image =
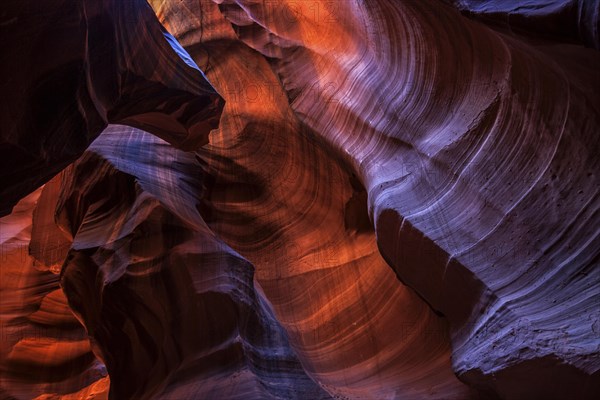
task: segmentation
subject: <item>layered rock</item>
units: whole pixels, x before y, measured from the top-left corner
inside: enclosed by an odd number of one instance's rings
[[[176,40],[162,28],[147,3],[143,0],[117,1],[60,0],[43,2],[27,0],[7,0],[3,5],[0,27],[3,43],[0,70],[3,103],[0,109],[0,124],[3,128],[0,137],[0,196],[0,215],[7,215],[18,200],[45,182],[77,158],[109,122],[133,125],[154,133],[181,148],[195,148],[204,143],[210,130],[218,122],[221,100]]]
[[[61,282],[72,308],[86,326],[96,353],[105,363],[111,377],[110,398],[161,398],[168,399],[201,398],[254,399],[277,398],[330,398],[304,372],[268,304],[253,286],[253,266],[211,232],[196,209],[204,190],[205,175],[202,166],[193,154],[176,150],[165,142],[143,131],[123,126],[110,126],[66,173],[57,213],[59,224],[73,235],[73,244],[62,270]]]
[[[29,255],[28,246],[35,242],[40,247],[45,247],[39,239],[32,239],[32,222],[44,224],[38,211],[45,207],[55,208],[57,197],[53,195],[61,184],[55,180],[41,189],[37,190],[19,202],[10,215],[0,219],[1,252],[0,267],[0,330],[2,345],[0,349],[0,397],[8,399],[46,399],[59,397],[66,399],[105,399],[109,384],[106,370],[93,354],[85,331],[72,313],[60,287],[58,271],[48,264]]]
[[[8,3],[1,28],[13,44],[24,35],[28,38],[2,71],[15,103],[2,108],[2,186],[4,214],[15,201],[73,161],[109,121],[136,126],[111,125],[72,166],[2,219],[2,242],[8,258],[2,264],[2,339],[0,393],[7,398],[54,397],[286,399],[348,398],[352,399],[595,398],[600,392],[600,258],[598,180],[600,140],[599,52],[568,43],[579,41],[598,47],[596,2],[491,2],[453,1],[454,6],[483,21],[492,16],[494,31],[439,0],[385,1],[150,0],[159,19],[186,50],[161,28],[144,1],[104,2]],[[222,106],[208,79],[227,102],[219,128],[210,132]],[[43,57],[58,47],[65,48],[59,56]],[[35,21],[25,30],[18,21]]]
[[[255,265],[257,278],[308,373],[332,395],[344,398],[466,398],[470,391],[454,377],[450,368],[448,337],[445,322],[434,314],[418,296],[399,282],[377,251],[374,232],[367,213],[367,199],[365,190],[336,154],[329,154],[310,130],[298,121],[289,107],[286,95],[265,59],[240,43],[214,4],[189,1],[181,6],[167,2],[155,5],[158,15],[172,33],[177,36],[227,101],[219,129],[210,136],[211,143],[198,152],[214,178],[209,186],[201,209],[212,230]]]
[[[491,30],[461,17],[456,11],[437,2],[351,2],[279,3],[287,18],[280,18],[264,1],[229,1],[219,2],[243,41],[270,58],[297,117],[351,165],[365,186],[381,253],[401,278],[451,321],[454,369],[461,378],[472,385],[507,398],[589,396],[598,391],[598,317],[600,273],[598,266],[598,159],[600,115],[598,111],[598,76],[594,69],[600,60],[598,52],[570,45],[551,46],[543,42],[529,43]],[[526,385],[516,385],[524,371],[533,370]]]

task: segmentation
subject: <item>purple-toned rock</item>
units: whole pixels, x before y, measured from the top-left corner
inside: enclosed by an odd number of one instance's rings
[[[62,194],[57,209],[57,217],[62,228],[73,235],[73,244],[63,267],[61,283],[71,307],[83,322],[91,338],[94,350],[105,363],[111,379],[110,396],[116,398],[158,399],[204,398],[225,399],[325,399],[330,397],[307,376],[268,304],[254,286],[252,265],[226,245],[209,229],[196,209],[203,195],[206,177],[202,166],[193,154],[177,150],[162,140],[145,132],[127,126],[109,126],[86,152],[65,174]]]

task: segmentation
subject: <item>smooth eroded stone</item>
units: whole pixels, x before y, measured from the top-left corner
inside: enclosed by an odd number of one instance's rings
[[[438,1],[299,2],[295,1],[223,0],[218,5],[242,41],[266,56],[286,92],[295,116],[310,128],[314,138],[348,163],[367,190],[369,215],[374,222],[379,250],[400,278],[450,321],[454,370],[462,380],[481,390],[504,398],[567,397],[593,398],[600,392],[598,323],[600,306],[599,203],[600,140],[599,79],[600,52],[583,47],[500,33],[460,15],[458,11]],[[521,375],[534,369],[523,385]]]
[[[240,43],[233,29],[223,24],[223,17],[214,3],[188,1],[180,8],[179,4],[164,2],[154,6],[162,21],[203,68],[227,102],[219,129],[211,135],[209,145],[198,151],[212,179],[207,181],[201,211],[212,230],[233,248],[253,263],[256,269],[256,277],[306,370],[328,393],[337,398],[411,398],[432,399],[467,398],[471,391],[455,377],[451,369],[449,339],[446,321],[435,314],[418,295],[398,281],[378,252],[373,228],[367,213],[367,193],[348,167],[305,126],[298,123],[279,80],[263,57]]]
[[[181,148],[194,149],[205,143],[210,130],[218,125],[222,101],[202,73],[172,36],[163,29],[145,0],[56,0],[50,1],[8,0],[3,2],[0,25],[2,45],[0,67],[2,102],[0,109],[0,215],[7,215],[18,200],[47,181],[79,156],[108,123],[124,123],[150,131]]]
[[[307,376],[268,304],[253,282],[253,266],[219,239],[204,222],[196,208],[203,196],[206,177],[202,166],[193,154],[177,150],[161,139],[134,128],[114,125],[108,127],[76,163],[66,172],[57,214],[60,225],[74,236],[73,244],[63,268],[61,282],[71,307],[83,322],[92,340],[94,350],[105,363],[111,379],[110,396],[116,398],[155,399],[208,398],[239,399],[298,398],[325,399],[330,397]]]
[[[598,47],[598,1],[344,0],[149,0],[134,0],[9,2],[0,14],[3,47],[1,124],[2,210],[45,181],[46,186],[24,199],[0,223],[2,242],[0,397],[12,398],[223,399],[600,399],[600,135],[600,52],[584,47]]]
[[[55,208],[57,197],[41,188],[20,201],[14,208],[11,214],[0,219],[0,398],[5,399],[16,399],[20,400],[57,398],[76,399],[83,395],[90,399],[106,399],[108,379],[105,367],[93,354],[85,330],[73,314],[59,285],[59,273],[29,255],[28,248],[36,240],[32,238],[32,220],[39,209]]]

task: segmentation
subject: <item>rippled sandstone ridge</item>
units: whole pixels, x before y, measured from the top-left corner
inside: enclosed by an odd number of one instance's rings
[[[600,395],[600,63],[597,2],[534,0],[521,7],[510,1],[372,0],[150,0],[61,0],[42,2],[9,0],[0,15],[0,36],[3,40],[1,130],[0,309],[0,399],[593,399]]]

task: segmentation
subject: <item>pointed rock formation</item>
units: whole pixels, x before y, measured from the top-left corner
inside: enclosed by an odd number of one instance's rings
[[[330,397],[305,374],[288,342],[286,335],[253,282],[253,266],[213,234],[196,209],[204,192],[205,178],[202,166],[193,154],[177,150],[162,140],[138,129],[122,126],[109,126],[66,174],[57,216],[62,228],[73,235],[73,244],[63,268],[61,282],[72,308],[83,322],[92,340],[94,350],[105,363],[111,378],[110,397],[115,398],[160,399],[203,398],[244,399],[289,398],[325,399]]]
[[[206,142],[208,132],[217,125],[222,101],[193,62],[173,37],[164,30],[144,0],[93,0],[40,2],[31,0],[6,0],[3,5],[0,26],[2,43],[0,71],[3,103],[0,109],[0,124],[3,128],[0,134],[0,215],[7,215],[18,200],[48,180],[80,155],[109,122],[129,124],[149,131],[182,148],[194,149]]]

